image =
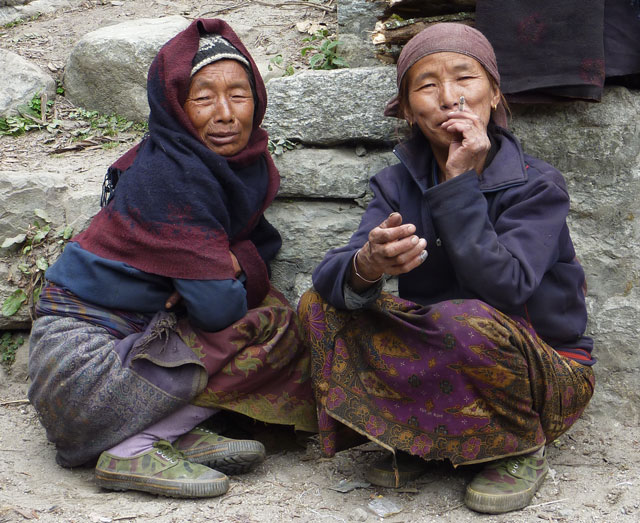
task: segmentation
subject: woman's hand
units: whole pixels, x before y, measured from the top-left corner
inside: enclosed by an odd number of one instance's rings
[[[176,291],[174,291],[169,297],[166,302],[165,305],[165,309],[169,310],[176,306],[182,298],[180,294]]]
[[[352,261],[356,270],[351,271],[350,283],[353,289],[360,292],[371,286],[385,274],[396,275],[406,273],[423,263],[427,256],[426,247],[426,240],[415,235],[416,227],[412,224],[402,224],[402,217],[399,213],[394,212],[378,226],[370,231],[368,241],[360,250]]]
[[[475,169],[478,174],[482,172],[487,155],[491,145],[485,125],[481,118],[469,110],[448,112],[449,119],[440,126],[445,130],[453,134],[454,138],[449,147],[449,151],[444,174],[444,182],[470,170]]]
[[[242,269],[236,257],[233,253],[234,252],[230,252],[233,267],[236,279],[238,277],[239,277],[242,272]]]

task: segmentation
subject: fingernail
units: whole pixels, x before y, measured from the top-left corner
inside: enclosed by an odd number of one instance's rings
[[[428,254],[426,250],[423,250],[420,254],[419,256],[422,264],[428,257]]]
[[[415,245],[420,241],[418,237],[417,236],[413,236],[411,239],[412,246],[413,245]]]

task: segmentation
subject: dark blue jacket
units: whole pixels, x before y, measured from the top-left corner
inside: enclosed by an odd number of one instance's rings
[[[425,305],[458,298],[477,298],[508,314],[521,316],[529,320],[540,337],[556,349],[584,349],[590,354],[594,342],[584,335],[587,319],[584,292],[585,275],[577,260],[566,222],[570,203],[564,178],[556,169],[544,162],[524,154],[517,139],[507,131],[496,128],[494,136],[497,152],[480,176],[473,170],[438,185],[428,186],[435,162],[428,142],[420,135],[398,146],[394,151],[401,163],[384,169],[370,180],[374,196],[362,218],[360,225],[347,246],[329,251],[313,275],[314,286],[324,299],[338,308],[345,308],[343,285],[349,274],[351,257],[366,243],[369,231],[395,211],[401,213],[404,223],[414,223],[417,236],[427,239],[428,258],[421,266],[399,277],[399,293],[401,297]]]

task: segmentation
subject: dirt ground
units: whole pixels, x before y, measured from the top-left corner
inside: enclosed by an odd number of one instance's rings
[[[176,500],[133,492],[118,493],[102,490],[94,484],[92,468],[66,470],[54,464],[55,451],[27,400],[26,351],[23,347],[10,374],[0,368],[0,522],[34,520],[46,522],[185,521],[219,521],[240,523],[294,521],[372,522],[382,520],[383,508],[388,514],[383,521],[393,522],[557,521],[576,522],[636,522],[640,520],[640,432],[637,419],[626,420],[605,408],[591,406],[572,430],[547,449],[552,470],[530,507],[520,512],[499,516],[483,516],[467,510],[462,503],[464,488],[475,470],[463,467],[455,470],[446,464],[434,464],[428,473],[399,491],[363,485],[365,467],[385,454],[372,443],[339,453],[334,459],[323,458],[313,437],[304,440],[276,427],[253,426],[254,437],[263,441],[269,451],[266,461],[250,474],[232,478],[230,491],[222,497],[202,500]],[[305,34],[299,32],[295,24],[304,21],[326,23],[330,31],[336,27],[336,13],[303,6],[292,0],[237,1],[225,0],[205,2],[156,0],[100,1],[69,1],[69,6],[31,21],[0,30],[0,45],[32,60],[61,79],[65,61],[74,43],[85,33],[107,24],[134,18],[180,14],[190,19],[199,16],[222,16],[236,29],[256,59],[264,65],[276,54],[282,54],[284,63],[304,67],[299,51]],[[110,149],[96,147],[48,157],[48,153],[69,137],[62,133],[53,137],[42,131],[18,138],[0,138],[1,169],[80,169],[83,165],[108,164],[132,144],[123,142]],[[344,493],[333,488],[355,486],[359,481],[360,487]],[[326,0],[322,3],[329,8],[333,2]],[[64,100],[55,104],[63,110]]]

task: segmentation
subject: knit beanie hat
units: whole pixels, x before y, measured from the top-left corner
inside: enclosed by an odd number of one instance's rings
[[[500,80],[495,53],[490,43],[484,35],[478,30],[466,25],[457,23],[438,23],[424,29],[410,40],[404,47],[397,62],[397,85],[399,90],[403,79],[407,71],[419,60],[427,55],[442,52],[453,52],[466,55],[479,62],[493,79],[499,87]],[[501,101],[491,115],[494,122],[503,127],[507,126],[506,111]],[[402,118],[398,111],[399,107],[399,102],[397,94],[387,105],[384,114],[391,117]]]
[[[208,65],[217,61],[231,59],[242,63],[248,70],[252,70],[249,62],[242,53],[225,38],[217,34],[206,33],[200,36],[199,44],[199,48],[193,59],[192,64],[191,77],[193,77],[199,70]]]

